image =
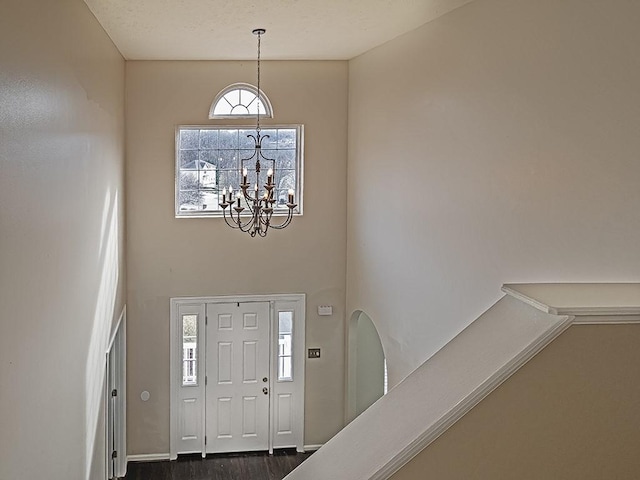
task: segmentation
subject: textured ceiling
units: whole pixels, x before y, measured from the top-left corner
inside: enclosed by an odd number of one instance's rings
[[[300,59],[349,59],[430,21],[472,0],[193,0],[84,0],[126,59],[136,60],[243,60],[255,58],[255,38],[250,32],[256,27],[266,28],[267,32],[263,39],[263,59]]]

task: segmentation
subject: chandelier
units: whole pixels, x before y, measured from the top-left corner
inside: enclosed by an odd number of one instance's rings
[[[276,201],[274,197],[275,159],[265,157],[262,152],[262,142],[270,135],[262,135],[260,125],[260,56],[261,36],[266,33],[266,29],[255,29],[251,32],[258,37],[257,44],[257,98],[258,104],[256,126],[256,135],[248,135],[247,137],[253,139],[255,146],[253,154],[247,158],[241,159],[242,182],[239,184],[235,199],[233,187],[224,188],[222,194],[222,200],[219,204],[222,209],[225,222],[231,227],[254,236],[266,237],[269,229],[284,229],[290,224],[293,217],[293,210],[298,206],[294,202],[294,189],[288,189],[287,216],[280,224],[272,224],[272,217]],[[250,167],[254,169],[256,182],[252,188],[248,181],[248,169],[244,164],[251,165],[255,160],[255,164]],[[266,182],[260,189],[260,173],[263,167],[262,162],[268,166]],[[242,206],[243,198],[247,208]],[[248,207],[248,212],[243,213]]]

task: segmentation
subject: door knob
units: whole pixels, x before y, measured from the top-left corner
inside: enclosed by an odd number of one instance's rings
[[[268,393],[268,389],[269,388],[265,387],[262,389],[263,393],[263,394],[267,395]]]

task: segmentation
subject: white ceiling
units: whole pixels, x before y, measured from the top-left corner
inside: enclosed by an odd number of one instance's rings
[[[250,31],[259,27],[268,30],[262,41],[262,58],[267,59],[308,60],[349,59],[418,27],[472,0],[141,0],[84,0],[126,59],[133,60],[241,60],[254,59],[256,55],[256,40]]]

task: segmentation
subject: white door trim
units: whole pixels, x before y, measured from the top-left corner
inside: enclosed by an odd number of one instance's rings
[[[126,476],[127,466],[126,443],[126,306],[125,306],[112,333],[108,343],[106,354],[105,411],[105,429],[106,439],[105,443],[106,467],[106,478],[117,478]],[[111,455],[114,448],[117,453],[117,457],[113,461]],[[112,397],[111,392],[114,387],[117,391],[117,397]],[[115,432],[111,427],[112,421]]]
[[[292,408],[293,416],[292,420],[293,428],[290,435],[278,436],[275,428],[277,416],[274,400],[270,402],[269,423],[270,423],[269,448],[270,453],[275,448],[295,447],[300,452],[304,452],[304,396],[305,374],[305,328],[306,294],[273,294],[269,295],[243,295],[192,297],[178,297],[170,299],[170,386],[171,390],[170,425],[170,459],[175,460],[179,452],[179,425],[178,410],[179,392],[181,381],[182,345],[179,316],[180,305],[200,305],[226,303],[270,302],[270,340],[272,347],[270,358],[271,365],[269,387],[270,395],[274,396],[283,393],[293,400]],[[273,362],[277,354],[278,336],[278,311],[294,311],[296,325],[293,334],[293,368],[295,372],[294,382],[278,382],[277,377],[277,361]],[[203,389],[201,438],[204,440],[206,428],[205,389]],[[204,366],[204,348],[200,348],[198,365]],[[203,440],[201,452],[205,456],[206,448]],[[198,332],[204,332],[206,329],[199,327]]]
[[[204,388],[205,384],[203,363],[204,359],[204,337],[200,334],[205,331],[205,304],[197,301],[193,302],[187,300],[176,302],[171,298],[170,345],[170,457],[174,461],[179,453],[191,453],[204,452],[205,441],[204,432],[205,421]],[[183,385],[182,371],[183,367],[182,360],[183,351],[181,315],[197,315],[197,325],[196,372],[197,382],[192,385]],[[183,439],[186,419],[181,415],[183,403],[189,401],[193,407],[190,411],[191,416],[197,419],[188,422],[189,436]]]

